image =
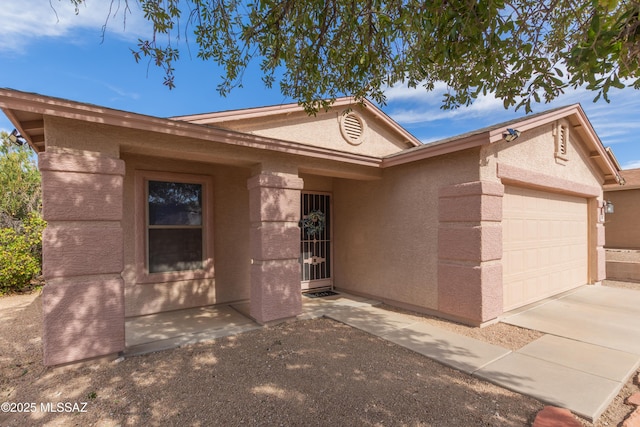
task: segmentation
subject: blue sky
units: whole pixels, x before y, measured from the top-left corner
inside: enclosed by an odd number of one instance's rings
[[[131,12],[124,27],[121,13],[111,18],[103,40],[101,29],[109,13],[107,0],[90,0],[77,17],[68,0],[3,0],[0,12],[0,86],[145,114],[163,117],[287,103],[293,101],[282,96],[278,90],[268,90],[263,87],[257,67],[245,74],[242,88],[236,88],[226,97],[220,97],[215,89],[221,72],[213,63],[203,62],[196,57],[196,45],[191,43],[191,58],[185,44],[180,45],[182,58],[176,67],[176,88],[169,91],[162,83],[163,72],[144,62],[136,64],[130,51],[136,44],[136,39],[149,33],[149,25],[144,21],[135,1],[131,1]],[[477,100],[472,106],[450,111],[440,110],[441,96],[447,88],[441,87],[432,92],[404,87],[395,87],[387,90],[388,104],[381,109],[425,143],[522,116],[524,111],[504,110],[502,102],[490,96]],[[626,89],[610,93],[611,103],[592,101],[595,95],[584,90],[570,91],[552,103],[535,105],[534,112],[580,102],[605,147],[610,145],[623,168],[640,168],[640,90]],[[0,130],[11,131],[14,126],[0,113]]]

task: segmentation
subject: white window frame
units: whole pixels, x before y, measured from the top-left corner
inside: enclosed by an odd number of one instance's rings
[[[215,276],[213,252],[214,245],[213,232],[213,179],[209,176],[153,171],[140,171],[135,171],[135,216],[136,228],[136,282],[142,284],[213,278]],[[203,259],[202,268],[191,270],[150,273],[148,265],[149,260],[148,235],[149,226],[148,221],[148,181],[171,182],[202,185],[202,219]]]

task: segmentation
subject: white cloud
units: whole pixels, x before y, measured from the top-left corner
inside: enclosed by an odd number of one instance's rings
[[[592,120],[592,124],[598,135],[605,145],[612,145],[632,142],[637,144],[637,136],[640,132],[640,123],[632,121],[624,121],[627,120],[635,120],[634,118],[621,116],[621,115],[614,112],[608,116],[596,121]]]
[[[640,160],[634,160],[627,162],[622,165],[621,164],[622,169],[633,169],[640,168]]]
[[[504,109],[503,102],[492,94],[481,96],[471,105],[453,110],[441,110],[442,96],[448,88],[442,83],[435,86],[434,91],[428,91],[422,87],[411,89],[405,85],[395,86],[385,91],[389,104],[386,109],[389,115],[404,126],[422,123],[443,122],[454,119],[458,121],[482,119],[485,124],[495,123],[524,115],[524,110]],[[610,93],[611,104],[602,100],[593,104],[595,93],[580,87],[575,89],[567,88],[564,94],[547,104],[533,104],[532,109],[536,112],[578,103],[582,106],[605,146],[629,142],[629,136],[640,134],[640,121],[637,116],[640,109],[640,97],[635,89],[627,89]]]
[[[416,101],[430,103],[439,103],[439,98],[447,89],[445,82],[436,82],[433,91],[428,91],[421,85],[419,85],[415,88],[410,88],[405,84],[400,84],[390,87],[384,91],[389,102],[398,101]]]
[[[468,117],[481,117],[494,112],[504,111],[503,103],[491,94],[478,97],[472,105],[450,110],[441,109],[443,98],[448,89],[446,84],[439,81],[431,92],[423,87],[409,88],[405,85],[397,85],[384,91],[389,105],[388,112],[397,122],[405,124],[422,123]],[[401,106],[393,108],[396,104]]]
[[[24,49],[31,43],[41,38],[72,38],[63,41],[74,42],[72,32],[76,29],[94,29],[97,34],[101,34],[102,28],[108,20],[107,33],[121,38],[136,39],[141,33],[147,33],[148,25],[143,18],[136,1],[129,1],[131,14],[125,10],[125,0],[88,0],[86,4],[80,6],[78,15],[75,14],[75,10],[70,0],[3,0],[0,10],[0,51],[6,51],[19,52]],[[126,27],[124,20],[126,12]]]
[[[604,145],[610,145],[630,143],[637,143],[640,132],[640,122],[639,118],[640,106],[640,98],[637,90],[628,87],[628,89],[617,91],[610,94],[611,102],[607,103],[603,101],[594,103],[588,98],[593,98],[593,93],[585,93],[584,100],[581,104],[593,126],[601,139]]]

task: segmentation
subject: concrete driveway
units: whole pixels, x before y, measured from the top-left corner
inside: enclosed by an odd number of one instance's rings
[[[640,365],[640,291],[598,286],[585,286],[560,297],[506,316],[502,322],[547,333],[543,337],[477,371],[475,375],[513,390],[568,409],[590,420],[597,419]]]
[[[572,293],[516,314],[510,315],[501,320],[506,323],[540,331],[550,334],[600,346],[640,355],[640,290],[634,290],[600,286],[583,286]]]

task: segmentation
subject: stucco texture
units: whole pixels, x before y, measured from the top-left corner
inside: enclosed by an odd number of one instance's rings
[[[377,181],[363,182],[338,179],[334,180],[334,231],[335,253],[334,282],[337,287],[351,292],[370,295],[417,309],[435,311],[438,307],[438,281],[437,274],[439,221],[438,216],[438,191],[440,187],[478,180],[478,150],[468,150],[463,152],[385,169],[382,179]]]
[[[607,248],[630,249],[640,249],[640,228],[638,214],[640,211],[640,188],[636,189],[612,191],[605,192],[605,199],[613,203],[614,207],[614,213],[606,215],[605,225],[606,231],[605,245]]]
[[[123,218],[125,267],[123,273],[125,285],[126,316],[133,316],[190,307],[208,305],[249,299],[250,267],[249,240],[249,197],[246,183],[251,173],[248,169],[226,166],[129,155],[123,156],[127,166],[124,185],[125,214]],[[212,222],[207,225],[214,241],[213,256],[215,277],[179,280],[155,283],[138,283],[137,270],[136,247],[144,243],[139,241],[140,232],[136,233],[136,212],[134,208],[138,196],[135,185],[135,171],[158,171],[178,174],[200,175],[212,178],[213,187],[213,197],[204,208],[213,210]]]
[[[240,120],[220,124],[221,127],[262,136],[302,143],[308,145],[332,149],[345,152],[363,154],[373,156],[382,156],[400,151],[407,148],[406,144],[400,142],[381,124],[377,118],[358,105],[353,105],[351,111],[359,115],[366,124],[362,142],[357,144],[350,143],[343,136],[340,129],[340,117],[348,111],[346,109],[338,110],[334,109],[327,112],[321,111],[315,116],[309,116],[302,111],[293,114],[283,115],[278,118],[269,117],[247,120]]]
[[[570,132],[567,150],[566,161],[556,158],[555,153],[554,124],[547,124],[522,133],[518,139],[513,142],[500,141],[495,143],[483,146],[481,154],[481,180],[497,181],[501,180],[497,175],[498,164],[511,166],[543,176],[558,178],[569,185],[573,184],[577,188],[557,188],[553,182],[549,182],[547,190],[566,193],[584,193],[583,187],[600,188],[604,180],[597,171],[589,157],[589,153],[580,139],[580,135],[576,132]],[[532,183],[526,186],[536,187],[536,184]]]
[[[125,347],[123,285],[120,275],[123,267],[123,237],[121,222],[123,213],[122,188],[124,164],[117,156],[117,146],[102,135],[88,136],[76,122],[47,118],[46,138],[47,152],[40,154],[39,166],[43,176],[43,217],[49,223],[43,233],[43,272],[46,282],[43,293],[44,326],[43,331],[44,362],[47,366],[121,351]]]

